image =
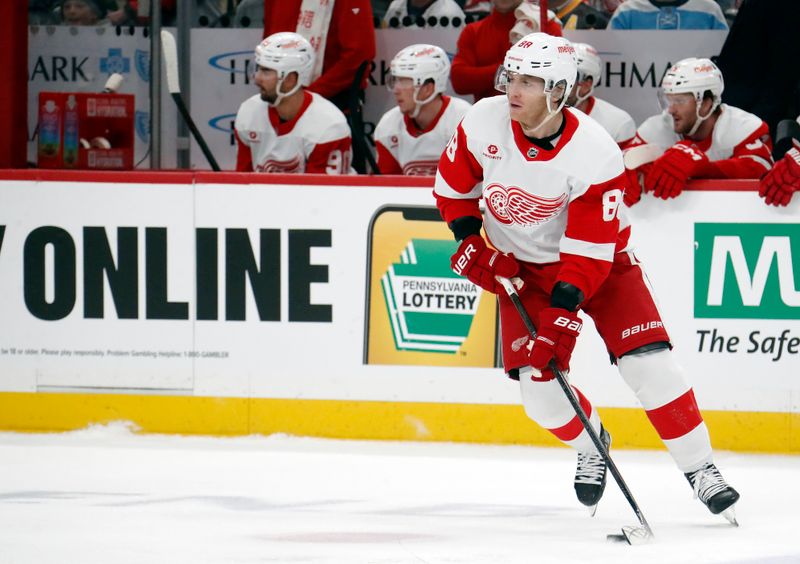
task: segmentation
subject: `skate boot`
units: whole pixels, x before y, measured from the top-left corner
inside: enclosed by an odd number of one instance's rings
[[[606,463],[599,452],[582,453],[578,452],[577,467],[574,482],[574,487],[579,501],[591,509],[591,516],[595,514],[597,505],[603,494],[606,483]],[[608,450],[611,443],[611,437],[601,424],[600,438]]]
[[[694,491],[694,497],[701,500],[713,514],[721,514],[732,524],[738,526],[735,515],[735,509],[734,505],[740,497],[739,493],[727,483],[713,463],[708,463],[694,472],[684,473]]]

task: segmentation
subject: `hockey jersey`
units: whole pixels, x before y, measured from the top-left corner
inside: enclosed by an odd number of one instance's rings
[[[518,123],[510,119],[506,96],[497,96],[477,102],[466,115],[442,154],[436,176],[434,192],[441,215],[448,223],[459,217],[472,216],[483,219],[486,234],[494,247],[523,261],[535,263],[561,263],[558,280],[570,283],[581,289],[587,298],[594,293],[608,274],[616,253],[628,250],[630,226],[621,203],[626,182],[621,151],[609,134],[596,122],[581,112],[566,109],[562,111],[566,124],[554,147],[549,150],[533,144],[524,134]],[[486,210],[480,214],[478,201],[483,198]]]
[[[757,116],[735,107],[724,104],[720,104],[721,113],[715,124],[711,135],[700,141],[685,139],[674,131],[672,118],[666,113],[655,115],[644,121],[638,129],[636,136],[630,145],[653,144],[665,150],[679,142],[703,151],[711,162],[705,169],[696,174],[695,178],[758,178],[771,169],[773,162],[771,155],[772,145],[767,124]]]
[[[436,0],[425,9],[421,16],[426,20],[430,17],[440,18],[445,17],[450,19],[455,18],[459,18],[464,19],[464,13],[459,5],[453,0]],[[384,16],[384,22],[388,23],[391,18],[397,18],[402,21],[403,18],[409,15],[408,10],[408,4],[407,0],[394,0],[389,6]]]
[[[625,0],[616,10],[608,25],[608,29],[643,30],[727,30],[728,26],[720,6],[713,0],[688,0],[677,5],[670,5],[658,6],[649,0]]]
[[[604,100],[592,96],[587,100],[588,104],[585,113],[602,125],[604,129],[608,132],[621,148],[623,148],[632,141],[636,133],[636,126],[632,117],[625,111]]]
[[[312,173],[345,174],[350,173],[351,149],[350,130],[345,117],[337,107],[318,94],[305,91],[303,103],[299,112],[292,120],[281,122],[277,110],[269,105],[257,94],[241,104],[235,120],[235,132],[238,146],[236,170],[278,173]]]
[[[416,176],[433,176],[444,148],[464,115],[471,105],[462,99],[443,96],[443,105],[438,114],[425,130],[419,130],[413,120],[400,112],[399,107],[394,107],[383,115],[375,129],[374,136],[377,152],[377,162],[381,174],[400,174]]]

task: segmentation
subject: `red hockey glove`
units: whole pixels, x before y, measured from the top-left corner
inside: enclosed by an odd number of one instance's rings
[[[487,247],[486,243],[480,235],[470,235],[462,241],[457,251],[451,256],[451,268],[455,273],[465,277],[472,282],[485,290],[496,294],[504,291],[502,285],[496,280],[496,276],[510,278],[518,274],[519,266],[513,255],[506,255],[495,250]]]
[[[702,167],[708,163],[708,159],[703,151],[689,146],[679,142],[666,150],[662,156],[652,163],[652,167],[645,177],[645,189],[653,192],[655,196],[664,199],[674,198],[680,194],[685,186],[688,179],[695,175]]]
[[[760,182],[759,195],[764,198],[766,205],[787,206],[794,191],[800,190],[800,152],[797,147],[793,147],[774,166]]]
[[[639,177],[640,173],[640,169],[626,169],[626,176],[627,184],[624,192],[623,199],[624,202],[629,208],[640,201],[642,192],[642,188]]]
[[[571,312],[565,309],[551,307],[541,311],[539,315],[539,323],[536,337],[529,355],[530,364],[535,370],[542,371],[547,367],[551,358],[555,360],[555,365],[561,370],[568,370],[570,358],[582,326],[582,321],[575,312]]]

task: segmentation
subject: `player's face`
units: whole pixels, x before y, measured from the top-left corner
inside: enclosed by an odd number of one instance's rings
[[[511,119],[519,122],[525,128],[532,128],[547,116],[546,99],[544,91],[544,80],[540,78],[512,72],[508,72],[508,79],[506,90]]]
[[[567,104],[571,106],[576,106],[578,99],[578,97],[585,96],[589,91],[591,87],[592,83],[591,79],[586,79],[588,80],[576,81],[569,95],[567,100]]]
[[[391,91],[398,107],[403,114],[412,114],[415,108],[414,93],[414,88],[413,79],[406,77],[392,77],[393,81]]]
[[[258,65],[254,74],[254,81],[260,92],[261,99],[270,103],[274,103],[277,98],[277,86],[278,78],[277,73],[274,69],[269,69]]]
[[[673,128],[675,132],[681,135],[687,134],[692,128],[697,118],[696,109],[696,102],[693,94],[689,93],[682,93],[680,94],[669,94],[665,95],[666,110],[673,121]]]
[[[82,0],[66,0],[62,6],[64,23],[72,25],[91,25],[97,22],[97,16],[90,6]]]

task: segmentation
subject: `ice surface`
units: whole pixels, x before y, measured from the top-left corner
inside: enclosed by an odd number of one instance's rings
[[[736,512],[741,526],[736,529],[692,499],[691,488],[665,452],[611,451],[657,537],[653,544],[633,547],[605,542],[606,535],[638,522],[610,476],[607,492],[594,519],[576,500],[572,488],[575,454],[567,449],[428,443],[342,441],[286,437],[215,438],[138,435],[118,424],[65,434],[0,434],[0,564],[232,563],[451,563],[686,562],[779,563],[800,562],[800,487],[800,457],[718,453],[716,460],[724,475],[743,495]]]

